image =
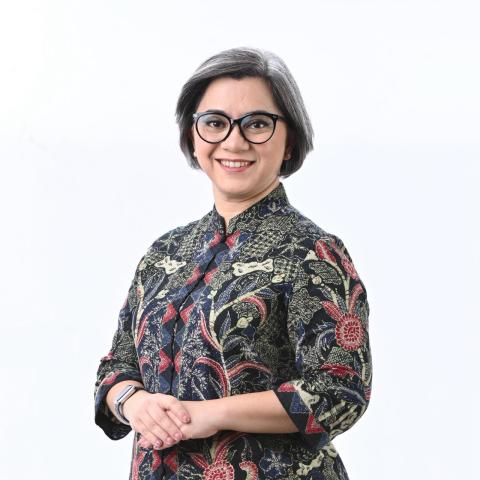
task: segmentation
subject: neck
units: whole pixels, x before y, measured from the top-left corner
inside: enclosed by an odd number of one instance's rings
[[[279,185],[279,179],[277,179],[264,189],[247,198],[243,197],[230,197],[226,196],[221,192],[214,188],[214,198],[216,210],[225,220],[225,228],[228,228],[229,222],[232,218],[256,203],[267,195]]]

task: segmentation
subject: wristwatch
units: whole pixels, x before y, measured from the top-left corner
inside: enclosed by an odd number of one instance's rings
[[[126,425],[130,425],[129,421],[125,417],[123,413],[123,406],[126,401],[135,393],[140,390],[145,390],[144,386],[132,385],[128,385],[121,390],[115,399],[114,406],[115,414],[119,421]]]

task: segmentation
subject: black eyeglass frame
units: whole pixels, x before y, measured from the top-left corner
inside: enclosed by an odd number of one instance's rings
[[[211,144],[217,144],[223,142],[228,138],[236,124],[238,124],[239,130],[243,138],[248,142],[254,144],[262,144],[268,142],[273,136],[275,132],[277,119],[287,122],[286,118],[280,115],[260,110],[247,113],[241,117],[234,119],[230,117],[222,111],[210,110],[209,111],[193,113],[192,117],[195,123],[195,129],[202,140]],[[220,115],[229,120],[230,126],[228,131],[224,138],[218,141],[210,141],[205,139],[200,133],[198,126],[198,121],[203,115],[214,114]],[[245,135],[242,128],[241,123],[244,119],[253,115],[264,115],[270,118],[273,122],[273,127],[272,132],[269,138],[260,142],[255,142],[248,139]]]

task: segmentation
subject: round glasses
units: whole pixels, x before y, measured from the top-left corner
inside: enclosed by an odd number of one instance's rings
[[[227,139],[236,124],[238,124],[241,134],[246,141],[255,144],[261,144],[267,142],[274,135],[277,120],[287,121],[284,117],[272,113],[261,111],[249,113],[237,119],[233,119],[221,112],[208,111],[206,112],[198,112],[193,114],[196,130],[201,139],[208,143],[214,144],[222,142]]]

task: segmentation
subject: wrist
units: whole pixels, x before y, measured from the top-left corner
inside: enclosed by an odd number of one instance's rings
[[[221,398],[210,400],[212,407],[212,419],[215,427],[219,430],[233,430],[233,426],[231,420],[231,416],[229,413],[229,396]]]
[[[124,410],[124,404],[127,403],[130,398],[140,391],[144,391],[144,387],[139,385],[133,384],[129,384],[122,389],[116,397],[114,403],[114,409],[115,415],[119,421],[127,425],[129,425],[128,419],[125,415]]]
[[[126,400],[123,404],[122,410],[123,412],[124,417],[129,421],[131,411],[131,407],[135,405],[136,401],[140,399],[140,398],[149,394],[146,390],[142,389],[139,389]]]

